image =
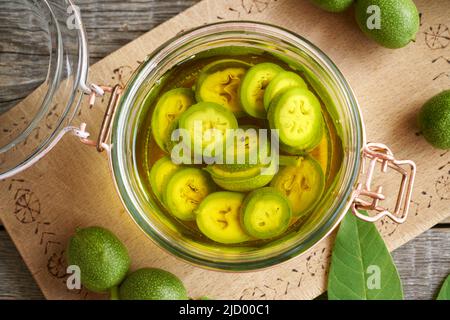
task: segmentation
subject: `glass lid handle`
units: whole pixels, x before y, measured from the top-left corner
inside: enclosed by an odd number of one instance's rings
[[[379,143],[369,143],[362,149],[362,158],[363,162],[362,175],[366,177],[364,183],[358,183],[357,187],[353,194],[352,212],[360,219],[369,222],[376,222],[384,217],[388,217],[395,222],[400,224],[406,221],[410,205],[414,181],[416,173],[416,166],[414,162],[410,160],[397,160],[390,149],[386,145]],[[376,187],[376,190],[372,190],[372,183],[377,163],[381,165],[381,170],[384,174],[390,168],[401,174],[401,180],[400,187],[398,192],[394,210],[390,210],[380,205],[380,202],[386,199],[381,185]],[[364,210],[369,212],[375,212],[375,215],[365,215],[358,210]],[[368,161],[368,169],[364,167]]]
[[[97,151],[101,152],[105,150],[109,151],[110,146],[107,142],[114,114],[122,93],[122,88],[119,84],[113,87],[102,86],[98,86],[94,84],[91,84],[89,102],[92,107],[97,96],[103,96],[106,92],[110,92],[111,94],[102,122],[99,135],[96,140],[91,140],[90,135],[86,130],[86,123],[81,123],[79,127],[75,126],[69,126],[65,127],[60,131],[57,134],[48,146],[44,150],[22,166],[15,168],[4,173],[0,174],[0,180],[9,178],[30,167],[40,160],[44,156],[62,139],[65,134],[70,133],[79,138],[82,143],[96,147]]]

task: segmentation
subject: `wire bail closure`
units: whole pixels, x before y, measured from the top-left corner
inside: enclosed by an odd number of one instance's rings
[[[362,152],[363,165],[362,174],[366,173],[366,179],[364,183],[358,183],[357,187],[353,194],[352,212],[360,219],[369,222],[375,222],[386,216],[398,224],[404,223],[407,217],[410,205],[414,181],[416,173],[416,166],[414,162],[410,160],[397,160],[390,149],[386,145],[379,143],[368,143],[364,148]],[[393,212],[378,204],[387,198],[383,193],[383,186],[377,186],[375,191],[372,190],[372,184],[376,163],[381,163],[381,170],[384,174],[390,168],[400,173],[402,176],[400,187],[397,197],[395,208]],[[362,214],[359,210],[375,211],[379,213],[373,216],[369,216]],[[365,160],[369,160],[369,164],[367,174],[365,171]]]
[[[94,106],[96,98],[99,96],[104,96],[106,92],[112,93],[107,106],[105,112],[102,122],[97,140],[95,141],[88,138],[80,138],[81,142],[87,145],[96,147],[97,151],[100,152],[104,151],[105,149],[109,149],[109,145],[106,142],[108,138],[112,121],[114,114],[122,93],[123,89],[119,83],[113,87],[105,86],[101,86],[94,84],[90,85],[91,92],[89,96],[89,103],[90,107]],[[84,131],[87,125],[83,123],[80,128],[80,129]]]

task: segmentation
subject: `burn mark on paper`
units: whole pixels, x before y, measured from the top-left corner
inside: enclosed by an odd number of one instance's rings
[[[250,15],[260,13],[262,13],[271,7],[272,4],[277,2],[279,0],[241,0],[239,6],[235,8],[233,7],[228,7],[227,9],[228,13],[231,13],[232,17],[230,18],[240,19],[242,15]],[[216,17],[220,20],[225,19],[225,17],[221,16]]]
[[[60,280],[67,278],[66,270],[67,266],[64,251],[64,246],[59,240],[58,234],[54,230],[50,221],[44,220],[41,203],[36,193],[33,192],[28,181],[24,179],[15,178],[11,179],[7,189],[13,198],[13,213],[18,222],[25,225],[33,227],[33,234],[38,245],[42,250],[43,255],[47,258],[47,263],[46,268],[48,273],[53,277]],[[80,290],[76,292],[84,298],[86,298],[88,293],[84,290]],[[66,286],[65,279],[63,284]]]
[[[450,80],[450,72],[442,72],[438,74],[433,78],[433,81],[435,81],[442,78],[449,78]]]
[[[399,224],[398,224],[390,219],[391,218],[384,218],[380,220],[379,229],[380,233],[382,236],[383,237],[390,237],[397,231]]]
[[[263,286],[258,286],[250,288],[247,288],[243,290],[239,298],[239,300],[252,300],[256,299],[265,300],[272,300],[276,298],[277,294],[277,290],[267,285],[261,285]]]
[[[450,200],[450,174],[446,174],[448,175],[443,175],[439,177],[435,183],[435,189],[437,194],[440,198],[440,200]]]
[[[450,43],[450,30],[448,26],[444,24],[440,23],[431,26],[424,32],[426,45],[432,50],[444,49],[448,47]]]
[[[446,64],[450,64],[450,58],[447,58],[443,56],[440,56],[432,60],[432,63],[443,62],[448,63]]]
[[[35,138],[33,139],[38,140],[40,136],[41,127],[37,127],[32,130],[33,133],[25,139],[23,144],[25,145],[27,144],[30,137]]]
[[[134,72],[134,68],[132,66],[128,65],[122,65],[124,66],[120,66],[113,70],[113,72],[114,76],[112,78],[118,81],[120,85],[125,86],[126,83],[133,73]]]
[[[269,0],[241,0],[241,5],[244,10],[247,14],[251,14],[255,12],[261,13],[265,11],[268,8],[270,3],[275,1]]]
[[[14,214],[16,218],[20,223],[27,224],[35,222],[37,218],[41,212],[41,205],[39,200],[33,192],[29,189],[20,187],[16,191],[14,196],[15,204]]]
[[[306,259],[306,268],[309,273],[312,277],[316,276],[317,274],[328,273],[328,269],[330,262],[331,255],[331,251],[328,248],[324,247],[322,249],[312,252]]]
[[[60,279],[65,278],[66,276],[66,269],[65,252],[64,250],[60,250],[62,251],[55,252],[50,255],[48,259],[47,265],[47,269],[50,274],[54,277]]]

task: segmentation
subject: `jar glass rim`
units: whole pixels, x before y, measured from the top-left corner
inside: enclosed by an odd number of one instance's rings
[[[358,104],[350,86],[336,66],[320,49],[304,38],[288,30],[279,27],[264,23],[248,21],[229,21],[205,25],[188,31],[178,35],[162,45],[151,54],[135,72],[124,89],[113,123],[111,134],[111,150],[110,163],[116,187],[124,205],[137,225],[157,244],[176,256],[200,266],[213,269],[236,271],[255,270],[278,264],[306,251],[330,233],[343,217],[350,205],[352,192],[360,170],[361,163],[359,153],[365,142],[365,135],[361,113]],[[189,252],[153,228],[146,217],[136,208],[134,196],[127,175],[124,153],[131,151],[130,146],[124,145],[127,115],[133,105],[135,96],[148,75],[166,56],[195,39],[221,32],[231,32],[231,30],[246,32],[262,32],[282,35],[292,40],[294,46],[298,46],[324,68],[339,86],[338,90],[345,96],[346,103],[353,117],[355,140],[354,151],[351,167],[347,170],[346,184],[341,196],[342,200],[327,219],[325,223],[302,243],[283,251],[275,256],[265,259],[258,259],[240,262],[214,261]]]

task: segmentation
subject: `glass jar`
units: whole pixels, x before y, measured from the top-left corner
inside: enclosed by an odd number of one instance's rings
[[[55,34],[49,33],[55,41],[55,66],[49,69],[49,76],[41,90],[47,91],[45,98],[26,128],[6,142],[0,151],[0,179],[11,176],[35,162],[57,142],[65,132],[72,132],[87,144],[96,146],[98,151],[107,151],[115,185],[126,209],[142,231],[163,248],[178,257],[200,266],[219,270],[242,271],[270,267],[305,252],[332,232],[349,209],[360,218],[369,221],[374,221],[386,216],[401,224],[406,219],[416,167],[412,161],[397,161],[388,147],[381,144],[367,144],[360,110],[352,90],[333,62],[319,49],[305,39],[287,30],[261,23],[251,22],[228,22],[206,25],[179,35],[162,45],[147,58],[134,73],[124,88],[117,86],[113,88],[86,84],[87,48],[81,21],[75,11],[66,9],[74,17],[78,27],[72,30],[61,25],[56,28]],[[162,211],[153,198],[148,195],[139,178],[136,162],[136,139],[138,128],[147,107],[144,102],[149,91],[158,84],[162,76],[178,64],[210,50],[230,46],[264,51],[301,70],[327,107],[334,121],[343,145],[343,156],[342,165],[333,185],[323,198],[314,213],[303,222],[302,227],[289,232],[282,238],[257,247],[244,245],[229,247],[215,243],[199,240],[189,234]],[[70,125],[83,92],[91,95],[90,102],[94,104],[95,96],[110,92],[111,96],[97,141],[90,140],[84,126],[74,127]],[[389,167],[401,173],[402,181],[395,209],[392,213],[378,203],[385,198],[380,189],[373,191],[371,185],[374,169],[378,162],[384,171]],[[35,127],[48,117],[56,103],[61,109],[55,121],[42,140],[29,147],[19,146]],[[369,164],[364,181],[359,183],[366,160]],[[358,209],[372,210],[376,215],[364,216]],[[59,16],[63,19],[69,17],[60,10]],[[49,11],[50,19],[54,19],[53,9]],[[69,0],[64,4],[73,7]],[[60,20],[52,20],[52,26]],[[63,37],[63,29],[69,36]],[[5,113],[15,112],[14,108]],[[44,1],[47,5],[53,1]]]
[[[369,158],[372,164],[379,162],[386,166],[394,165],[395,160],[389,150],[382,145],[366,145],[363,121],[356,99],[350,87],[340,72],[330,59],[319,49],[302,37],[277,27],[265,24],[250,22],[226,22],[201,27],[178,36],[160,47],[144,61],[131,78],[123,91],[111,129],[111,149],[110,162],[117,189],[126,208],[140,228],[159,245],[176,256],[198,265],[214,269],[237,271],[265,268],[287,260],[306,251],[329,234],[353,205],[354,213],[367,220],[375,220],[387,214],[398,220],[405,218],[396,216],[401,210],[394,214],[376,207],[383,194],[370,191],[370,179],[365,186],[358,184],[363,162],[362,153]],[[290,232],[281,239],[256,247],[243,245],[232,247],[196,239],[178,224],[168,218],[153,198],[149,197],[139,178],[136,162],[136,138],[142,115],[146,113],[145,99],[148,93],[168,71],[179,64],[211,49],[223,48],[229,46],[261,50],[292,65],[301,71],[325,103],[336,124],[343,146],[344,153],[341,169],[335,181],[334,187],[328,192],[312,215],[303,223],[301,228]],[[411,166],[409,172],[403,172],[408,185],[412,186],[415,167],[411,162],[406,164]],[[364,217],[356,209],[378,209],[378,216]],[[408,191],[404,189],[402,202],[409,206]],[[362,200],[363,196],[370,198],[372,202]]]

